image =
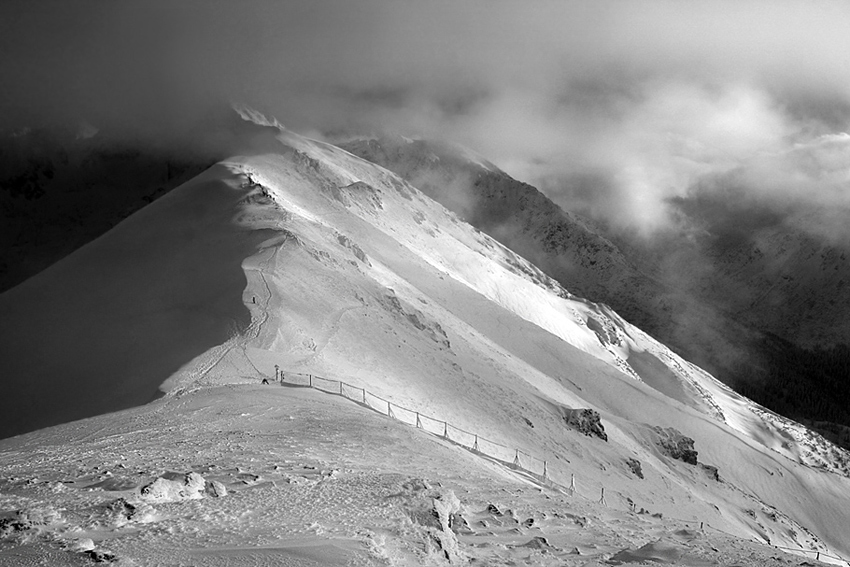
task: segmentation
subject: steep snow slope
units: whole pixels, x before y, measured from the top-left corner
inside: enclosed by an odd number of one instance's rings
[[[236,178],[219,165],[184,185],[179,193],[170,194],[121,223],[118,227],[23,284],[0,296],[0,363],[6,395],[0,396],[0,431],[7,435],[151,401],[159,385],[189,359],[226,340],[238,328],[244,328],[251,318],[241,299],[246,280],[241,264],[268,236],[261,231],[231,223],[232,210],[244,196],[233,184]]]
[[[262,151],[230,159],[149,207],[59,265],[0,298],[4,310],[3,339],[19,340],[4,356],[15,372],[4,414],[23,421],[38,408],[20,411],[21,399],[34,398],[45,369],[80,367],[80,377],[63,390],[60,381],[44,393],[48,406],[63,411],[72,399],[83,416],[133,403],[130,389],[152,384],[177,363],[182,364],[163,386],[171,398],[222,384],[251,383],[274,375],[274,368],[340,378],[414,410],[431,415],[548,461],[550,478],[566,487],[574,474],[587,494],[605,493],[609,504],[626,510],[630,501],[652,510],[691,520],[703,520],[728,532],[792,547],[813,544],[847,554],[850,480],[788,459],[818,459],[837,471],[842,463],[828,454],[829,445],[805,447],[802,427],[774,419],[603,307],[573,296],[529,263],[466,224],[391,173],[335,147],[302,138],[268,123],[256,129]],[[656,427],[673,428],[694,439],[701,463],[719,467],[719,481],[703,468],[671,459],[659,447]],[[565,424],[564,415],[582,407],[599,411],[609,441],[583,435]],[[59,326],[46,324],[63,299],[73,308]],[[95,298],[83,288],[103,272]],[[643,480],[635,476],[626,459],[642,462]],[[53,423],[70,418],[56,414]]]
[[[640,326],[656,325],[665,290],[631,263],[616,246],[602,234],[602,230],[589,221],[562,209],[535,188],[512,178],[492,164],[479,158],[463,147],[447,143],[390,136],[376,138],[357,138],[341,142],[340,147],[392,171],[475,226],[533,262],[579,295],[607,303],[625,295],[634,299],[621,305],[621,312],[629,320]]]
[[[594,332],[596,340],[608,350],[612,361],[627,373],[645,375],[651,385],[677,400],[707,413],[729,420],[730,425],[791,457],[811,464],[846,473],[850,470],[846,452],[833,449],[829,443],[790,421],[762,409],[754,409],[760,416],[753,421],[753,405],[695,367],[686,363],[668,349],[620,318],[609,309],[579,300],[569,300],[570,309],[582,312],[581,319],[587,323],[584,338]],[[511,180],[490,164],[482,174],[484,167],[478,160],[470,161],[462,155],[459,159],[474,167],[469,172],[480,171],[475,184],[483,193],[474,196],[457,186],[458,164],[451,162],[458,150],[430,153],[431,144],[421,141],[384,139],[351,141],[344,146],[377,162],[387,162],[413,179],[418,178],[442,199],[450,202],[460,196],[476,200],[458,206],[481,225],[491,226],[496,218],[500,223],[523,222],[530,231],[538,231],[555,221],[532,218],[542,214],[548,218],[557,215],[557,207],[532,188]],[[580,241],[574,245],[579,250],[571,253],[587,256],[593,262],[609,257],[616,259],[619,253],[612,245],[610,253],[597,254],[598,245],[586,246]],[[534,270],[534,277],[555,289],[560,285],[533,267],[520,263],[517,268]],[[632,283],[636,281],[621,257],[617,277]],[[785,435],[790,435],[799,441],[811,439],[800,447],[785,445]],[[581,225],[561,211],[562,218],[558,224]],[[505,219],[486,210],[489,205],[505,211]],[[643,284],[623,295],[632,298],[649,284]],[[604,239],[587,230],[587,239],[605,243]],[[440,165],[425,167],[420,163],[423,159]],[[496,188],[491,187],[490,174],[496,174]],[[500,191],[499,198],[490,198],[488,191]],[[514,311],[525,313],[525,318],[534,317],[519,307]],[[517,218],[508,221],[507,210]],[[571,342],[576,346],[584,343],[577,339]],[[436,186],[442,179],[448,187]],[[494,231],[500,234],[511,231],[504,229]],[[768,435],[761,433],[762,428],[772,432]],[[558,334],[543,323],[544,328]],[[518,238],[516,233],[507,240]],[[434,172],[442,172],[442,178]]]
[[[516,180],[454,144],[385,136],[344,141],[341,147],[393,171],[476,226],[529,259],[575,293],[613,306],[621,315],[727,383],[752,393],[789,416],[846,423],[847,392],[840,382],[847,358],[838,352],[800,352],[798,347],[815,348],[847,343],[848,268],[843,259],[850,245],[841,231],[810,228],[823,224],[815,219],[836,219],[837,211],[810,210],[793,216],[752,203],[739,202],[734,172],[708,183],[710,190],[693,188],[691,196],[670,201],[685,229],[648,240],[602,228],[556,205],[533,187]],[[841,431],[842,427],[826,423],[823,432]]]
[[[735,376],[735,370],[748,363],[753,353],[749,345],[760,337],[759,333],[734,317],[724,316],[715,303],[703,301],[704,296],[681,290],[678,281],[691,273],[696,281],[705,274],[699,265],[691,264],[668,270],[661,270],[656,255],[639,253],[639,244],[620,239],[616,243],[606,236],[606,231],[589,220],[562,208],[532,186],[514,179],[494,166],[468,156],[469,151],[448,143],[389,136],[376,138],[356,138],[342,142],[340,147],[391,170],[469,222],[528,259],[576,294],[614,307],[624,318],[653,335],[688,358],[730,380]],[[666,263],[677,256],[675,249],[661,255]]]

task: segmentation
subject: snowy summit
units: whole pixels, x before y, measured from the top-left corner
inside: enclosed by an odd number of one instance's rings
[[[843,564],[850,555],[850,456],[814,433],[747,400],[620,317],[611,309],[573,295],[528,261],[474,228],[386,169],[330,144],[302,137],[254,111],[242,109],[239,146],[251,151],[229,157],[126,219],[101,237],[0,297],[0,362],[7,385],[0,401],[0,474],[0,565],[113,563],[131,565],[623,565],[655,562],[676,565],[780,565],[819,561]]]

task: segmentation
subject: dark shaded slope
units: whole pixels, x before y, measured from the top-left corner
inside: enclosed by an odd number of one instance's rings
[[[250,321],[242,296],[246,283],[242,260],[255,253],[269,231],[255,231],[234,222],[246,192],[223,166],[216,166],[119,224],[111,231],[21,285],[0,296],[0,362],[3,390],[0,400],[0,437],[149,402],[165,379],[196,356],[223,342]]]
[[[90,139],[75,139],[66,134],[38,130],[0,137],[0,267],[0,292],[14,287],[110,229],[123,219],[211,166],[216,160],[211,157],[156,149],[126,142],[109,141],[98,136]]]

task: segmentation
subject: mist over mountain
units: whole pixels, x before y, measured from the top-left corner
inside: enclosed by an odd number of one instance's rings
[[[824,438],[736,393],[607,307],[576,295],[526,259],[479,231],[393,173],[333,145],[298,135],[251,109],[239,107],[235,146],[252,150],[223,159],[37,275],[0,295],[0,353],[6,395],[0,399],[0,429],[7,438],[0,441],[3,498],[13,510],[0,539],[0,563],[22,551],[58,562],[92,559],[145,564],[238,561],[298,559],[301,563],[415,565],[482,561],[574,564],[658,555],[691,563],[748,557],[765,566],[786,561],[775,548],[837,560],[845,553],[850,455]],[[492,164],[469,152],[457,161],[491,169],[505,191],[529,200],[531,188],[505,178]],[[431,510],[456,518],[435,528]]]
[[[390,169],[507,246],[523,254],[551,276],[582,295],[610,305],[629,320],[728,383],[791,418],[835,423],[823,426],[836,441],[848,442],[844,427],[850,426],[850,417],[844,409],[850,392],[843,378],[848,368],[844,348],[847,344],[847,267],[840,242],[807,232],[785,221],[783,214],[720,197],[715,189],[702,196],[675,200],[684,230],[670,230],[651,239],[625,235],[600,219],[598,223],[563,210],[535,188],[514,179],[491,164],[469,155],[469,151],[443,143],[386,136],[346,141],[341,147]]]
[[[0,381],[0,565],[114,563],[124,565],[570,565],[642,563],[780,566],[793,561],[847,563],[850,538],[850,410],[850,324],[847,255],[850,244],[850,76],[846,2],[587,2],[442,1],[411,3],[376,0],[123,2],[10,0],[0,4]]]
[[[432,2],[414,7],[376,0],[356,3],[322,0],[306,4],[257,1],[237,7],[224,2],[146,3],[142,5],[48,2],[39,5],[13,0],[2,5],[0,67],[12,78],[0,95],[0,130],[74,128],[83,121],[126,139],[181,151],[206,143],[204,137],[187,135],[220,106],[239,100],[269,113],[291,128],[320,138],[325,133],[394,133],[456,142],[477,151],[513,177],[535,186],[564,209],[604,223],[627,239],[663,239],[666,231],[700,231],[699,212],[682,213],[678,204],[683,199],[698,207],[716,198],[781,217],[807,235],[846,240],[848,145],[848,72],[842,54],[849,48],[844,26],[848,9],[842,2],[786,2],[783,11],[766,10],[759,2],[703,2],[697,7],[658,1],[626,6],[613,2],[561,2],[556,5],[523,6],[510,2]]]
[[[59,127],[22,128],[0,134],[0,247],[4,251],[0,263],[0,292],[19,284],[105,232],[122,220],[225,157],[236,153],[253,151],[262,141],[261,134],[246,135],[244,122],[230,105],[221,105],[203,115],[203,119],[179,134],[184,143],[174,146],[175,138],[160,140],[147,139],[119,128],[97,127],[85,120]]]

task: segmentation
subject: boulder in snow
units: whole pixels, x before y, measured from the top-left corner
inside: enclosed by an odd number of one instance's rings
[[[698,453],[694,448],[694,440],[684,435],[674,428],[665,428],[654,426],[650,429],[656,434],[655,442],[663,454],[692,465],[696,465]]]
[[[182,479],[171,479],[160,477],[155,480],[151,483],[142,487],[140,491],[141,499],[162,502],[170,502],[201,498],[206,486],[206,481],[199,473],[191,472],[184,475]]]
[[[609,440],[601,422],[599,413],[591,409],[568,409],[563,418],[568,426],[588,436],[595,436],[605,441]]]
[[[721,481],[718,467],[712,465],[708,465],[701,463],[699,465],[707,475],[713,480],[717,482]]]
[[[634,458],[627,458],[626,463],[628,467],[632,472],[634,474],[640,479],[644,479],[644,476],[642,472],[642,466],[640,461]]]

